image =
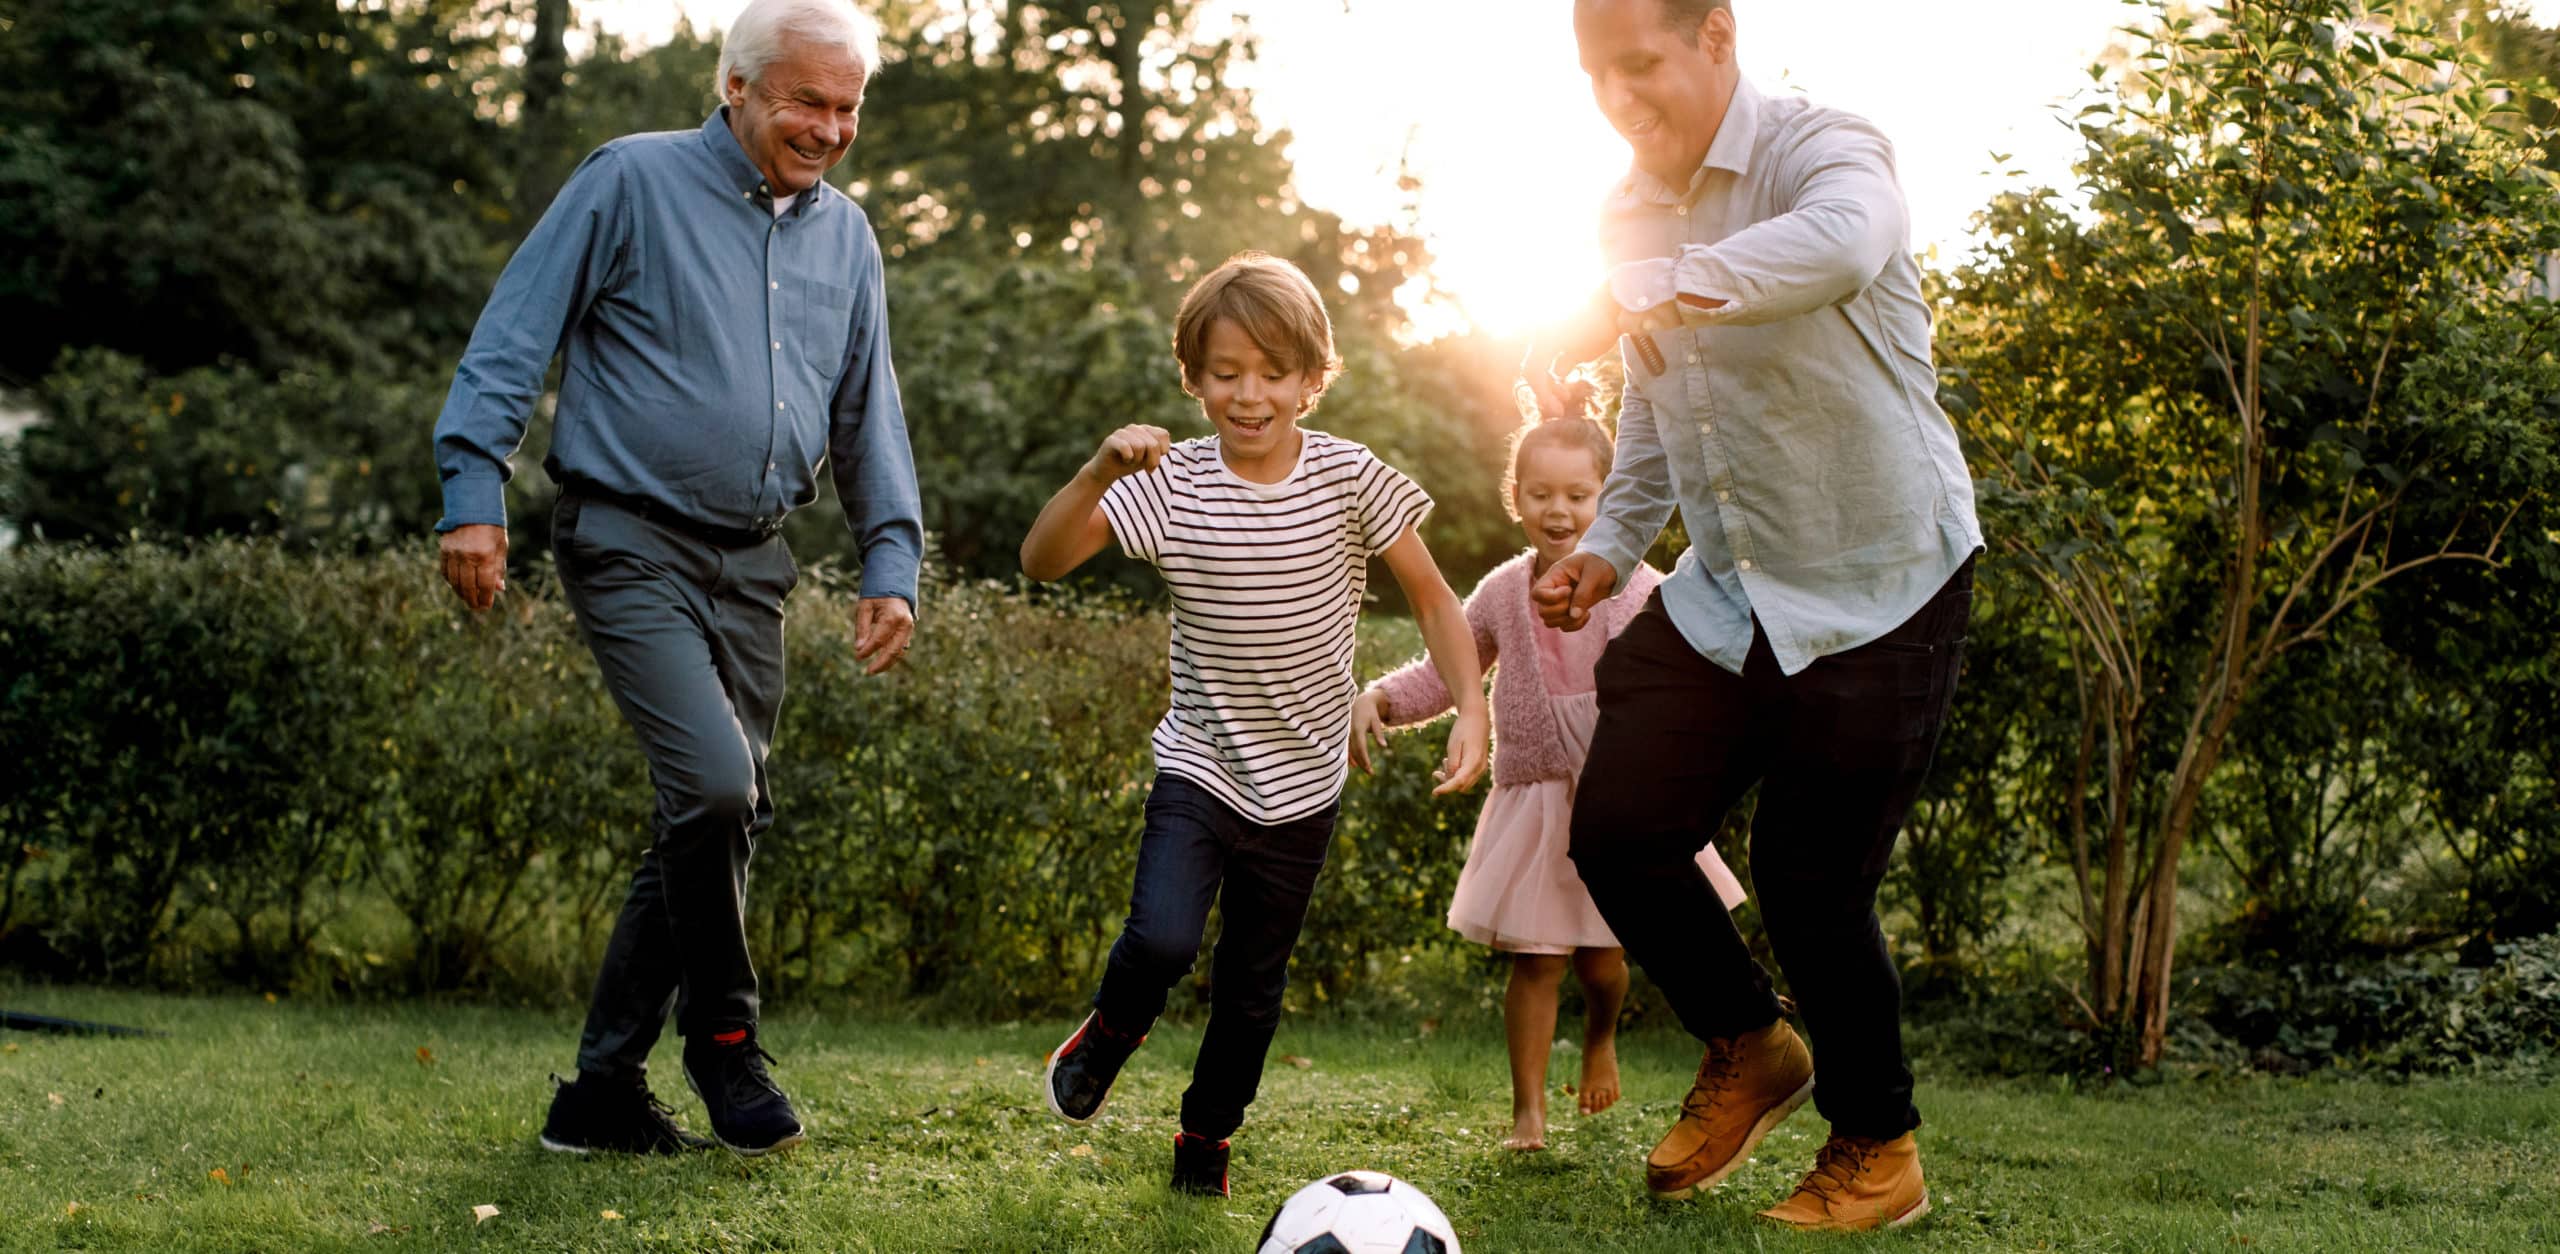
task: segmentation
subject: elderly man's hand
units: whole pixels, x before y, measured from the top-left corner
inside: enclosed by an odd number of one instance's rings
[[[469,608],[475,611],[489,610],[504,587],[508,535],[505,527],[487,524],[470,524],[454,528],[440,536],[440,570],[446,581]]]
[[[911,642],[915,621],[911,607],[903,597],[862,598],[857,604],[855,654],[856,660],[867,662],[864,673],[870,675],[882,674],[899,663]]]

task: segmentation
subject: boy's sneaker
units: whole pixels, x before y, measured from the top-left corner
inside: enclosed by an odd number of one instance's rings
[[[643,1154],[672,1154],[711,1147],[712,1140],[686,1132],[674,1122],[671,1109],[657,1099],[640,1077],[582,1076],[564,1083],[554,1074],[555,1093],[538,1142],[546,1150],[584,1155],[596,1151]]]
[[[1183,1131],[1175,1138],[1173,1163],[1170,1185],[1173,1190],[1190,1195],[1224,1197],[1229,1196],[1228,1168],[1230,1156],[1229,1142],[1224,1140],[1213,1141]]]
[[[1100,1114],[1118,1074],[1145,1037],[1130,1038],[1108,1028],[1096,1012],[1090,1013],[1076,1031],[1050,1055],[1043,1081],[1044,1099],[1053,1113],[1073,1124],[1086,1124]]]
[[[799,1145],[807,1137],[789,1100],[772,1080],[765,1066],[773,1057],[761,1048],[750,1028],[687,1037],[683,1060],[688,1080],[706,1105],[713,1135],[721,1145],[744,1157],[760,1156]]]

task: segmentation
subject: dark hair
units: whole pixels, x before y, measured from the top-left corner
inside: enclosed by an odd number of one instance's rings
[[[1608,429],[1597,419],[1584,416],[1529,421],[1515,430],[1510,440],[1510,457],[1502,487],[1503,507],[1514,522],[1521,521],[1516,499],[1520,472],[1527,452],[1533,448],[1557,448],[1580,449],[1589,453],[1604,479],[1612,467],[1614,459],[1614,440]]]
[[[1660,0],[1660,10],[1664,27],[1694,43],[1701,27],[1711,12],[1731,9],[1730,0]],[[1593,0],[1577,0],[1577,8],[1586,7]]]

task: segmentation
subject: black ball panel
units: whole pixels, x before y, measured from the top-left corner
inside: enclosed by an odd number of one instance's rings
[[[1432,1233],[1418,1227],[1412,1233],[1403,1250],[1403,1254],[1447,1254],[1446,1243]]]
[[[1346,1195],[1356,1196],[1388,1193],[1393,1181],[1387,1177],[1347,1173],[1330,1179],[1326,1182]]]
[[[1328,1233],[1299,1246],[1294,1254],[1349,1254],[1348,1250],[1337,1237]]]

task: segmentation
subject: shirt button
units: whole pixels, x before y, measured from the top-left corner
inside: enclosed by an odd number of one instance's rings
[[[1745,571],[1750,571],[1755,569],[1754,563],[1751,559],[1745,558],[1737,562],[1738,569]]]
[[[776,406],[777,410],[784,410],[786,407],[786,403],[778,401]]]
[[[769,289],[774,290],[778,290],[778,281],[771,281],[769,284]]]
[[[1700,425],[1700,431],[1702,436],[1712,436],[1715,431],[1715,425],[1711,422],[1702,422]]]
[[[1688,205],[1683,205],[1675,206],[1675,213],[1679,216],[1686,217],[1689,211]]]
[[[776,463],[769,461],[766,468],[769,473],[776,469]]]
[[[771,347],[773,351],[779,351],[781,345],[779,341],[771,341]]]
[[[1719,503],[1729,503],[1731,500],[1731,492],[1727,490],[1718,490],[1715,495],[1716,499]]]
[[[1696,351],[1692,351],[1686,354],[1685,360],[1687,364],[1694,366],[1700,363],[1700,356]]]

